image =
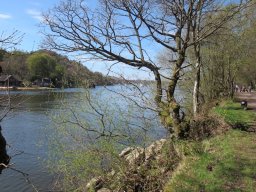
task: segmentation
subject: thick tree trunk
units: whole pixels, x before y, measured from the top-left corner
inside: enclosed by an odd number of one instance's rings
[[[7,165],[8,165],[10,158],[8,154],[7,155],[6,146],[6,141],[2,134],[1,129],[1,125],[0,128],[0,164],[5,164],[3,165],[1,165],[0,166],[0,175],[2,171],[5,167],[5,166],[4,165]]]
[[[180,106],[178,102],[176,100],[174,96],[175,90],[177,86],[178,81],[180,77],[181,64],[182,65],[183,64],[185,57],[185,52],[182,52],[179,56],[179,57],[176,63],[175,67],[172,72],[172,77],[171,77],[168,85],[167,94],[167,101],[165,102],[161,102],[160,107],[160,114],[161,120],[163,124],[173,136],[178,137],[182,128],[181,125],[183,121],[184,118],[180,116]]]

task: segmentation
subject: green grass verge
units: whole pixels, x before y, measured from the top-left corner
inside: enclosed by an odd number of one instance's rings
[[[245,191],[252,192],[256,190],[256,174],[255,170],[256,164],[256,135],[236,130],[231,130],[224,135],[223,135],[198,143],[189,142],[186,145],[191,147],[190,152],[185,157],[180,168],[171,180],[167,184],[164,191],[167,192],[188,192],[193,191],[197,192],[204,191],[209,192],[234,191]],[[181,144],[184,149],[184,143]]]
[[[231,101],[225,101],[213,109],[213,112],[223,117],[226,122],[234,126],[238,124],[241,124],[245,126],[248,125],[253,122],[256,121],[256,113],[250,110],[244,110],[240,105],[240,103],[235,103]]]
[[[174,175],[166,185],[164,191],[167,192],[223,192],[221,191],[234,192],[238,191],[255,192],[256,190],[256,134],[233,129],[222,135],[199,142],[189,141],[181,141],[177,144],[177,148],[181,150],[184,155],[184,159],[180,166]],[[255,112],[247,110],[243,110],[238,103],[235,103],[228,101],[213,109],[213,112],[223,117],[229,123],[234,126],[238,124],[247,125],[255,121],[256,117]]]

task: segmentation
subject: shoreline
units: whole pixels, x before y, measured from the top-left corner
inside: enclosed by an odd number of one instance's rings
[[[58,88],[43,87],[9,87],[10,92],[11,91],[31,91],[35,90],[33,91],[40,90],[54,90]],[[7,91],[8,89],[7,87],[0,87],[0,91]]]

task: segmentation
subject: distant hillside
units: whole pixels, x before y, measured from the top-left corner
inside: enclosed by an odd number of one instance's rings
[[[93,72],[79,62],[70,60],[65,56],[56,53],[56,52],[45,50],[40,50],[33,52],[24,52],[20,51],[8,52],[4,50],[0,50],[0,65],[2,68],[2,74],[10,74],[15,76],[19,79],[23,81],[24,86],[31,86],[33,82],[37,81],[43,78],[50,78],[54,87],[72,87],[89,86],[91,87],[95,85],[109,85],[113,84],[118,83],[119,79],[105,76],[98,72]]]

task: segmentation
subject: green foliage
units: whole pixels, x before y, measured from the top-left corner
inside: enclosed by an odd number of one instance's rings
[[[60,160],[56,162],[58,166],[53,166],[59,174],[64,176],[61,182],[61,188],[64,191],[85,191],[87,182],[85,181],[89,181],[91,178],[101,176],[103,179],[106,174],[110,172],[110,167],[113,167],[121,165],[118,160],[118,156],[116,148],[113,141],[102,139],[98,139],[96,144],[87,144],[87,146],[80,147],[73,149],[65,150]]]
[[[251,10],[255,9],[255,3],[237,15],[230,21],[226,23],[224,27],[219,30],[205,42],[202,45],[202,65],[203,63],[202,89],[205,99],[209,99],[209,100],[225,96],[233,97],[234,84],[242,85],[247,87],[249,85],[255,86],[256,82],[256,76],[255,59],[256,51],[255,46],[256,32],[256,23],[255,12]]]
[[[1,62],[1,66],[4,74],[10,74],[14,75],[19,78],[21,79],[19,80],[27,79],[28,77],[28,70],[26,62],[27,56],[28,53],[20,51],[14,51],[12,52],[6,52],[3,56],[3,62]]]
[[[41,50],[34,52],[30,53],[19,51],[8,52],[4,50],[0,50],[0,62],[2,59],[1,65],[4,74],[10,74],[14,75],[20,79],[20,80],[24,81],[26,85],[31,85],[31,81],[38,79],[45,78],[51,78],[53,84],[57,87],[76,87],[83,86],[85,81],[87,86],[98,85],[109,85],[114,83],[118,81],[117,79],[114,80],[113,78],[104,76],[100,73],[96,72],[95,73],[86,68],[85,66],[78,62],[69,60],[67,57],[58,54],[54,52],[45,50]]]
[[[33,54],[27,58],[28,68],[30,72],[32,81],[34,78],[34,80],[40,78],[46,78],[53,77],[55,72],[56,62],[54,58],[49,55],[45,53],[35,53]]]
[[[233,96],[233,85],[238,73],[238,66],[241,65],[241,55],[242,57],[241,48],[241,37],[237,34],[233,34],[232,28],[228,28],[225,30],[219,31],[220,34],[215,34],[217,35],[211,37],[202,47],[202,57],[204,76],[203,74],[202,89],[204,92],[205,99],[209,100],[225,96]],[[223,33],[228,35],[220,35]]]

